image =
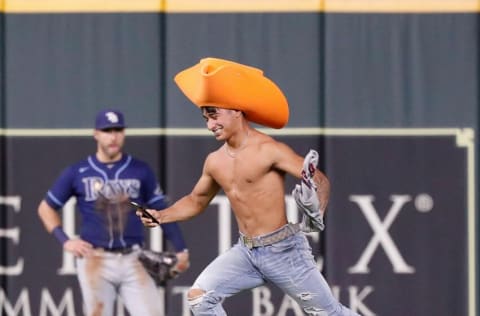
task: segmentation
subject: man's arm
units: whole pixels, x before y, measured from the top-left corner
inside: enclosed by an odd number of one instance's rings
[[[213,199],[220,189],[220,187],[210,174],[209,171],[209,163],[211,163],[210,155],[205,162],[202,174],[191,192],[178,200],[169,207],[159,211],[150,209],[146,210],[153,215],[161,224],[165,223],[188,220],[202,212],[209,204],[212,199]],[[148,218],[141,216],[141,212],[137,211],[137,214],[141,219],[144,225],[150,227],[154,227],[158,225]]]
[[[310,150],[304,159],[302,171],[302,178],[301,183],[296,185],[292,193],[297,205],[303,212],[302,222],[303,226],[302,230],[306,232],[317,231],[323,230],[325,226],[323,219],[326,205],[322,205],[318,196],[319,189],[317,189],[318,184],[314,180],[319,158],[318,153],[314,150]]]
[[[330,183],[326,175],[317,169],[315,169],[315,171],[314,175],[312,179],[314,182],[316,186],[316,192],[320,205],[319,204],[321,214],[323,215],[325,213],[328,203],[330,195]]]
[[[47,232],[52,233],[52,231],[57,227],[62,225],[61,220],[59,214],[51,207],[48,204],[45,200],[42,200],[39,205],[38,208],[38,214]]]
[[[304,158],[296,154],[291,148],[286,145],[281,143],[277,143],[274,157],[276,157],[275,166],[280,169],[296,177],[301,179],[301,183],[296,185],[292,193],[298,207],[303,212],[302,221],[303,229],[305,232],[316,231],[324,230],[324,224],[323,219],[329,199],[330,193],[330,184],[327,177],[321,171],[317,169],[318,159],[318,153],[312,149]]]
[[[62,244],[64,249],[72,253],[77,256],[84,256],[88,254],[92,249],[92,245],[80,239],[70,239],[65,233],[62,228],[62,223],[59,215],[56,210],[51,207],[45,200],[42,200],[38,207],[38,214],[46,230],[50,233]]]
[[[303,179],[302,171],[303,171],[304,158],[295,152],[288,146],[280,142],[276,142],[274,146],[270,149],[274,158],[274,167],[291,175],[298,179]],[[325,174],[316,168],[315,169],[312,179],[316,187],[316,194],[318,198],[320,210],[323,214],[326,210],[330,195],[330,182]]]

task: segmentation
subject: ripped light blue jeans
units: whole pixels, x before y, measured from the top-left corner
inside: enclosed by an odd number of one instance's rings
[[[327,283],[315,263],[308,240],[303,232],[299,232],[281,241],[267,246],[249,249],[240,240],[230,249],[212,261],[198,277],[191,289],[200,289],[206,293],[189,301],[191,311],[195,315],[227,315],[221,304],[223,299],[231,296],[243,290],[255,288],[269,282],[273,283],[296,301],[300,306],[306,315],[314,316],[345,316],[358,315],[341,304],[335,299]]]

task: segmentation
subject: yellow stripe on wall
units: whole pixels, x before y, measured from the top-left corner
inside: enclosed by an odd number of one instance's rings
[[[50,13],[73,12],[156,12],[162,12],[164,5],[162,0],[3,0],[3,11],[9,13]]]
[[[480,9],[480,0],[326,0],[324,10],[327,12],[360,12],[397,13],[401,12],[412,13],[417,13],[464,12],[478,12]]]
[[[478,12],[480,9],[480,0],[200,0],[171,0],[166,2],[166,11],[169,12],[275,12],[373,12],[385,13],[392,12],[416,12],[420,13],[437,12]]]
[[[171,0],[166,2],[166,11],[169,12],[318,12],[323,11],[324,3],[328,0]]]
[[[480,0],[0,0],[2,12],[11,13],[46,13],[69,12],[162,12],[181,13],[186,12],[201,13],[254,12],[366,12],[391,13],[404,12],[408,13],[463,12],[480,12]]]

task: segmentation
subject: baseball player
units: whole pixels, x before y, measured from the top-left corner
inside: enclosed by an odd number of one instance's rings
[[[144,162],[122,151],[125,137],[124,131],[125,126],[123,113],[108,109],[99,112],[96,117],[94,135],[97,145],[96,153],[66,168],[61,174],[39,204],[38,213],[46,229],[63,245],[63,249],[76,255],[77,274],[84,301],[84,308],[87,316],[113,316],[115,296],[120,295],[126,308],[132,316],[159,316],[162,312],[163,308],[155,282],[147,273],[138,258],[144,243],[144,227],[129,202],[133,201],[146,206],[161,209],[166,208],[166,200],[150,167]],[[71,238],[64,232],[58,212],[72,196],[76,197],[78,209],[82,217],[79,238]],[[183,272],[189,265],[189,258],[185,241],[177,224],[163,224],[162,230],[177,252],[175,271]]]
[[[227,315],[222,306],[223,300],[244,290],[255,288],[269,282],[275,284],[298,303],[305,315],[359,316],[336,300],[315,262],[305,232],[324,229],[323,219],[330,193],[330,185],[326,176],[317,168],[318,154],[312,150],[304,157],[299,156],[288,146],[250,126],[250,121],[276,128],[284,126],[288,118],[287,102],[280,90],[258,69],[221,59],[205,58],[197,65],[179,73],[175,79],[180,88],[200,110],[208,128],[222,145],[206,157],[201,175],[190,193],[181,198],[163,211],[148,210],[161,224],[189,219],[204,211],[217,193],[222,189],[229,200],[239,228],[240,237],[235,245],[212,261],[200,274],[188,292],[188,301],[193,315]],[[288,223],[285,208],[285,178],[287,174],[302,180],[294,189],[293,195],[303,215],[302,223]],[[158,225],[150,219],[142,217],[142,222],[150,228]]]

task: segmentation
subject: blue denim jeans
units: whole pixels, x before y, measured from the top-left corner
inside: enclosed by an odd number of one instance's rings
[[[213,260],[198,277],[192,288],[205,291],[205,295],[189,301],[191,311],[195,315],[227,315],[221,304],[223,299],[231,296],[243,290],[255,288],[269,282],[274,283],[300,305],[306,315],[326,316],[339,315],[358,315],[339,303],[333,296],[327,283],[315,263],[308,240],[303,232],[299,232],[289,237],[271,245],[249,249],[240,240],[230,249]]]

